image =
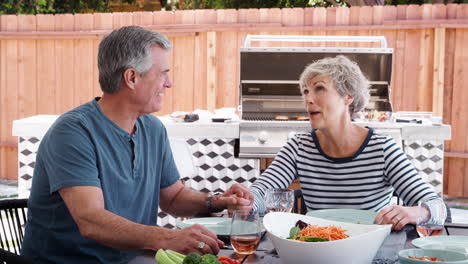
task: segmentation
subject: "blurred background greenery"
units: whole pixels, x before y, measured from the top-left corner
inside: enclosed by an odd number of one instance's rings
[[[279,8],[302,7],[360,6],[369,5],[392,5],[415,4],[432,4],[439,3],[443,4],[454,3],[468,3],[468,0],[1,0],[0,5],[0,14],[49,14],[72,13],[116,12],[150,11],[167,10],[190,9],[224,9],[231,8],[235,9],[244,8]]]

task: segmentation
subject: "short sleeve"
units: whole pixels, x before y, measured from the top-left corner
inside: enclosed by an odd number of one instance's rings
[[[41,153],[44,157],[40,157],[44,162],[44,167],[47,173],[50,184],[50,194],[66,187],[77,186],[92,186],[101,187],[96,164],[96,155],[95,148],[86,128],[78,119],[71,117],[67,117],[57,121],[53,127],[51,132],[47,134],[47,139],[40,144],[45,149]]]

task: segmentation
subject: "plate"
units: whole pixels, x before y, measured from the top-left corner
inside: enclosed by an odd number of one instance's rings
[[[316,210],[308,212],[306,215],[324,219],[335,221],[351,223],[357,224],[358,223],[372,225],[370,224],[374,224],[374,220],[378,213],[373,211],[366,210],[348,209],[325,209],[321,210]]]
[[[468,262],[465,255],[461,253],[452,251],[445,250],[431,249],[416,249],[406,249],[399,252],[398,255],[401,264],[424,264],[428,263],[441,264],[467,264]],[[441,261],[432,261],[418,260],[410,258],[407,256],[422,257],[424,256],[433,258],[434,257]]]
[[[424,249],[435,249],[450,250],[459,252],[464,253],[468,253],[468,236],[434,236],[430,237],[425,237],[414,239],[411,243],[416,247]]]
[[[185,228],[191,226],[195,224],[199,224],[205,227],[217,235],[225,236],[229,236],[231,231],[231,223],[232,219],[231,218],[221,217],[208,217],[204,218],[195,218],[189,219],[182,221],[178,221],[175,225],[179,228]],[[262,225],[262,231],[265,231],[264,227]]]
[[[175,225],[179,228],[185,228],[191,226],[195,224],[199,224],[205,227],[214,233],[218,235],[228,235],[230,234],[231,224],[231,218],[215,217],[207,217],[205,218],[195,218],[189,219],[182,221],[178,221]]]

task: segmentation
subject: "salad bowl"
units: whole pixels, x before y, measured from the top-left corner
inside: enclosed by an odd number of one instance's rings
[[[279,212],[272,212],[264,216],[263,223],[269,237],[277,251],[283,263],[291,263],[300,264],[304,263],[329,264],[364,264],[371,263],[381,245],[391,230],[391,225],[369,225],[348,223],[329,220],[298,214]],[[334,226],[346,230],[345,234],[349,237],[340,240],[315,242],[306,242],[289,239],[291,230],[299,220],[310,225],[315,225],[323,227],[330,226]],[[313,239],[312,241],[318,241]]]

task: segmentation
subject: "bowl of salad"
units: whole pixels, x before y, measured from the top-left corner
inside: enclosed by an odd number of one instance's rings
[[[381,245],[391,230],[391,225],[371,225],[348,223],[329,220],[304,215],[280,212],[267,213],[263,219],[263,224],[269,237],[277,251],[283,263],[291,263],[300,264],[304,263],[339,264],[369,264],[371,263]]]
[[[467,256],[463,253],[452,251],[447,250],[431,249],[406,249],[399,252],[398,256],[401,264],[468,264]]]

